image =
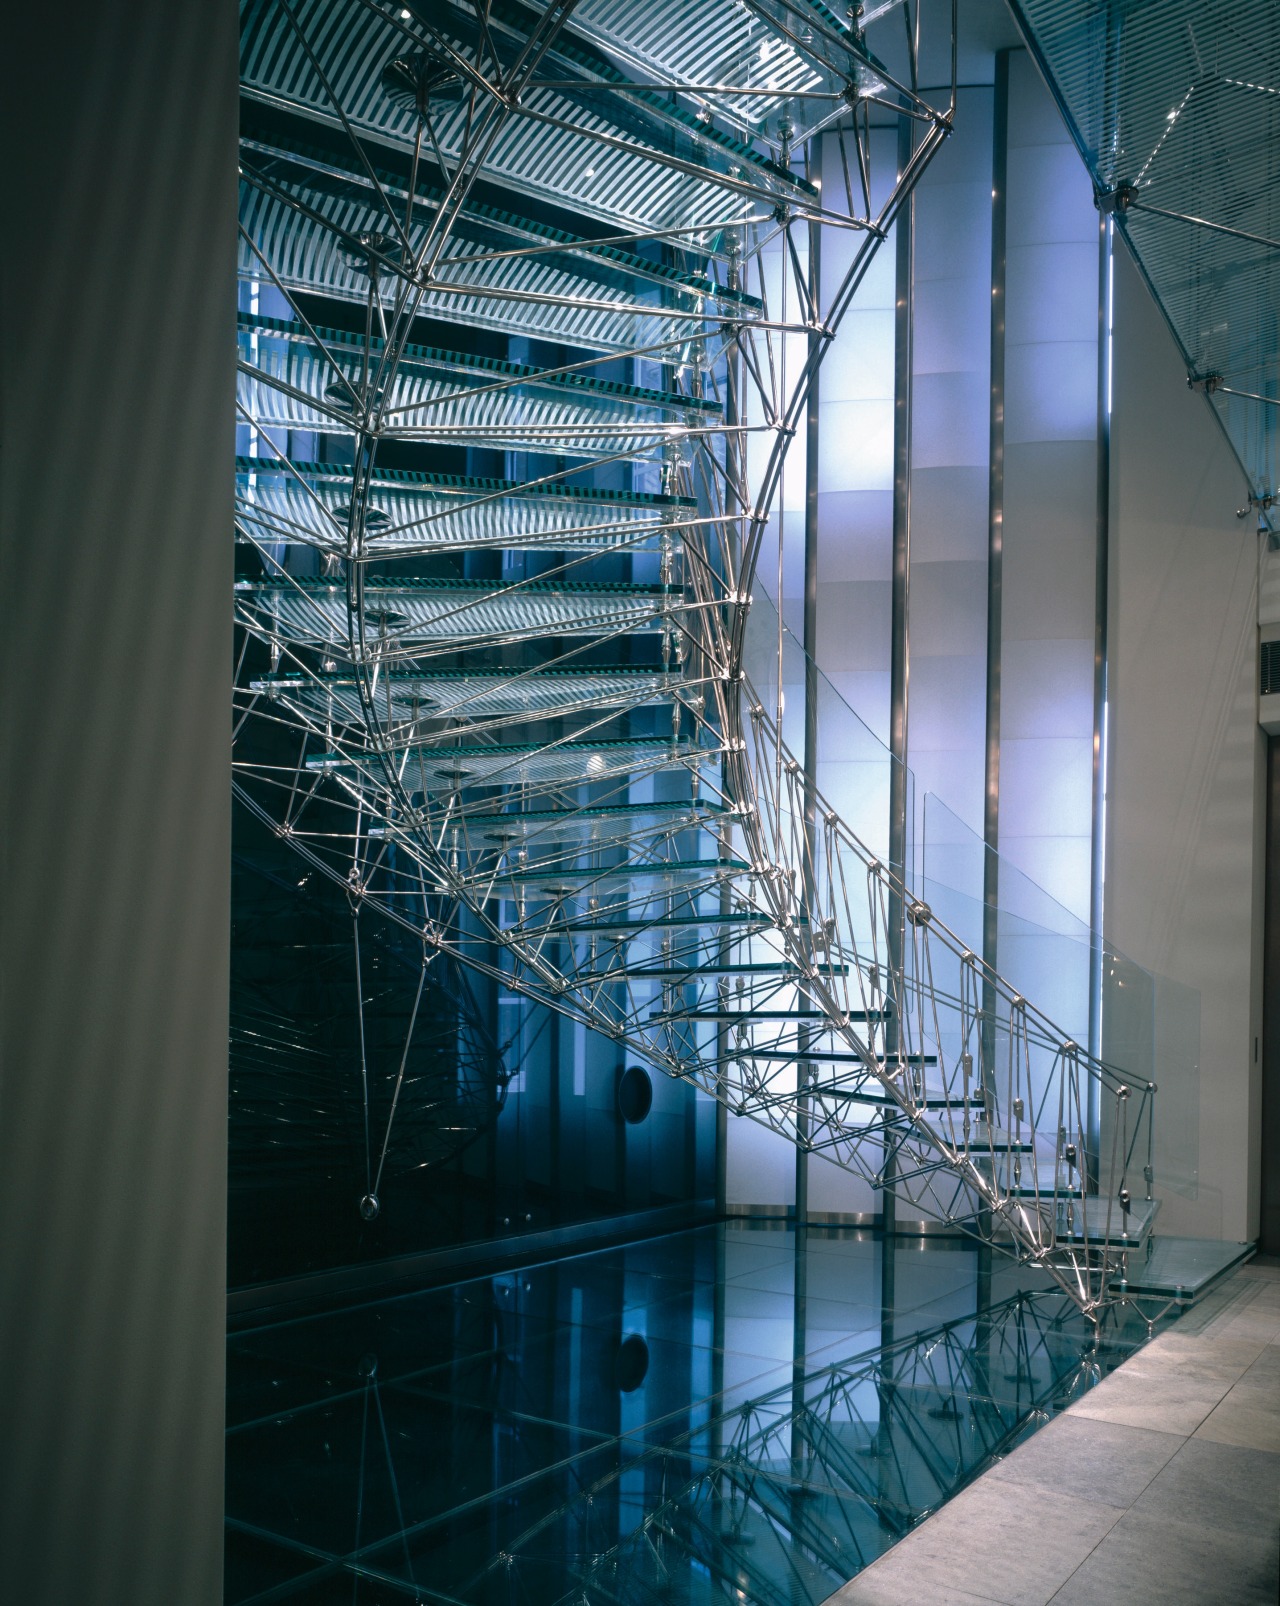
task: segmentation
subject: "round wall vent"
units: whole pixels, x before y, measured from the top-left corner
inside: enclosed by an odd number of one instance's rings
[[[640,1066],[632,1065],[624,1070],[619,1080],[617,1098],[619,1112],[627,1124],[638,1124],[644,1121],[650,1112],[653,1100],[653,1084],[648,1072]]]
[[[615,1362],[615,1373],[619,1392],[632,1393],[641,1386],[647,1374],[649,1363],[649,1351],[645,1340],[640,1334],[630,1334],[620,1343]]]

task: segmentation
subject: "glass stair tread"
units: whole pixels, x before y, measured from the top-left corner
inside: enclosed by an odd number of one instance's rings
[[[652,546],[666,532],[678,546],[682,529],[692,521],[691,516],[671,517],[641,509],[519,505],[514,497],[471,502],[382,492],[376,487],[370,503],[375,522],[365,526],[364,555],[371,559],[440,552],[543,550],[636,550]],[[338,494],[312,496],[296,484],[265,487],[257,485],[252,494],[239,494],[236,519],[243,532],[261,543],[294,543],[314,546],[345,558],[348,546],[348,487]]]
[[[1176,1237],[1163,1232],[1149,1235],[1147,1253],[1142,1262],[1128,1268],[1127,1285],[1129,1292],[1164,1296],[1175,1299],[1180,1306],[1190,1305],[1216,1287],[1224,1277],[1253,1255],[1256,1245],[1246,1242]]]
[[[576,906],[573,918],[618,919],[632,916],[638,907],[648,906],[655,899],[679,890],[685,899],[714,891],[722,873],[716,861],[635,868],[626,865],[586,873],[566,866],[510,872],[487,873],[476,879],[492,896],[511,899],[526,891],[537,904],[551,898],[558,904]],[[633,893],[626,903],[609,902],[608,906],[593,911],[588,904],[619,894]]]
[[[693,984],[709,978],[727,975],[749,975],[782,977],[788,981],[795,979],[803,980],[803,974],[797,966],[785,962],[773,963],[741,962],[709,960],[687,968],[638,966],[629,967],[629,975],[636,980],[672,981]],[[823,964],[812,967],[820,974],[845,976],[851,973],[851,966]]]
[[[595,752],[642,753],[679,751],[680,756],[715,756],[712,749],[699,747],[691,742],[674,743],[667,739],[648,737],[635,737],[587,741],[565,741],[552,744],[528,743],[461,744],[451,748],[430,750],[433,761],[450,756],[469,762],[489,757],[500,758],[507,756],[537,755],[547,752],[563,752],[579,759]],[[343,755],[327,753],[314,761],[342,760]],[[398,756],[404,756],[403,748]]]
[[[600,504],[642,509],[696,509],[697,499],[632,490],[616,490],[553,480],[535,484],[494,477],[441,473],[380,467],[373,469],[371,477],[375,495],[381,487],[411,490],[420,488],[439,496],[485,497],[496,494],[521,502],[564,502],[578,510],[585,505]],[[351,465],[290,460],[290,466],[306,479],[329,480],[345,488],[350,486]],[[273,459],[236,456],[236,475],[286,475],[283,465],[273,467]]]
[[[417,304],[416,315],[613,354],[653,347],[691,333],[700,339],[717,333],[718,324],[705,322],[706,302],[717,305],[721,299],[714,281],[700,275],[675,275],[665,283],[631,269],[626,259],[604,261],[567,235],[563,251],[549,250],[550,242],[524,228],[464,212],[452,226],[447,257],[437,258]],[[281,284],[289,289],[362,306],[368,299],[371,266],[384,285],[401,277],[422,284],[411,270],[440,209],[417,200],[408,229],[410,252],[389,232],[384,203],[367,179],[361,194],[354,176],[327,186],[313,170],[264,151],[270,174],[256,174],[251,151],[241,183],[241,220],[257,251],[241,235],[239,269],[242,279],[261,274],[258,250],[268,257]],[[743,297],[727,294],[723,303],[736,319],[759,314]],[[407,198],[393,186],[390,192],[407,211]]]
[[[713,962],[703,963],[700,957],[686,967],[670,965],[659,968],[628,961],[624,970],[603,971],[580,968],[575,971],[575,980],[582,984],[617,983],[639,984],[646,983],[659,984],[668,983],[678,986],[698,986],[717,976],[734,973],[732,965]],[[663,1011],[659,1008],[650,1014],[650,1023],[656,1025],[677,1024],[686,1017],[683,1011]],[[725,916],[707,916],[697,924],[712,927]],[[717,940],[716,933],[711,931],[712,940]],[[827,973],[845,974],[840,971]]]
[[[443,550],[522,549],[580,550],[643,547],[668,532],[678,544],[680,528],[697,515],[693,499],[634,493],[593,492],[555,484],[525,488],[505,480],[374,471],[364,533],[366,553],[371,557]],[[285,473],[269,459],[238,457],[236,465],[239,522],[261,541],[305,542],[345,556],[351,494],[350,470],[304,462],[295,465],[296,474]]]
[[[795,1021],[799,1022],[816,1021],[824,1024],[826,1030],[835,1030],[839,1024],[825,1011],[800,1009],[790,1010],[770,1010],[746,1009],[738,1011],[728,1010],[698,1009],[682,1012],[682,1018],[748,1025],[756,1021],[783,1022]],[[878,1011],[850,1011],[842,1018],[849,1022],[868,1022],[877,1023],[891,1018],[891,1010]]]
[[[529,867],[498,865],[492,851],[475,856],[463,870],[473,886],[489,895],[511,898],[527,895],[537,903],[552,898],[561,903],[572,903],[591,915],[601,911],[616,917],[630,908],[651,906],[654,898],[679,890],[687,900],[716,890],[727,872],[718,868],[718,861],[659,864],[635,869],[624,860],[614,865],[584,869],[576,862],[583,855],[575,843],[561,853],[546,853]],[[510,855],[510,844],[503,844],[497,856]],[[620,902],[618,894],[628,895]]]
[[[1060,1190],[1068,1194],[1079,1194],[1080,1176],[1077,1168],[1068,1168],[1057,1150],[1056,1144],[1042,1136],[1038,1148],[1035,1140],[1028,1138],[1016,1139],[1000,1128],[994,1147],[981,1136],[986,1130],[985,1121],[968,1145],[975,1165],[984,1171],[1000,1189],[1016,1193],[1034,1166],[1043,1187],[1043,1178],[1057,1176]]]
[[[431,695],[437,688],[458,685],[516,682],[541,685],[598,685],[606,689],[615,683],[658,681],[678,685],[686,684],[685,678],[676,672],[649,669],[642,666],[621,665],[604,668],[583,670],[536,666],[535,671],[491,666],[464,670],[448,669],[396,670],[379,673],[378,687],[392,686],[396,697],[417,698]],[[314,676],[278,673],[252,682],[254,689],[297,689],[314,686],[324,690],[356,689],[358,683],[354,676],[335,673],[319,673]]]
[[[1108,1220],[1107,1202],[1094,1196],[1086,1201],[1087,1209],[1081,1212],[1079,1197],[1074,1198],[1073,1224],[1069,1229],[1066,1222],[1066,1208],[1059,1195],[1055,1210],[1054,1229],[1058,1242],[1080,1244],[1124,1240],[1137,1244],[1144,1242],[1152,1229],[1162,1202],[1158,1199],[1132,1201],[1125,1212],[1116,1201],[1112,1201]],[[1044,1195],[1048,1195],[1053,1191],[1045,1188]]]
[[[646,596],[651,597],[679,595],[678,587],[619,581],[559,582],[552,583],[531,580],[507,583],[507,590],[546,595]],[[363,583],[366,593],[409,596],[437,591],[452,591],[484,595],[495,590],[495,583],[490,581],[420,576],[399,576],[392,578],[371,576]],[[236,581],[236,590],[244,592],[313,592],[317,594],[345,593],[345,585],[332,579],[290,576]]]
[[[979,1162],[991,1163],[992,1156],[998,1157],[1005,1154],[1031,1154],[1034,1150],[1034,1143],[1028,1138],[1015,1136],[1007,1129],[998,1127],[990,1128],[983,1124],[967,1141],[968,1151],[979,1155]]]
[[[763,313],[763,301],[743,288],[733,288],[701,272],[653,260],[624,248],[478,199],[473,192],[455,213],[450,235],[488,248],[536,250],[546,261],[570,264],[574,272],[587,274],[606,287],[637,293],[642,286],[655,286],[679,302],[696,304],[710,299],[751,315]],[[272,183],[291,171],[299,184],[313,183],[337,197],[376,197],[370,176],[354,159],[345,131],[332,131],[311,120],[300,120],[246,98],[241,105],[241,148]],[[381,144],[369,153],[374,159],[369,163],[385,195],[397,203],[407,203],[411,159],[407,153]],[[415,209],[432,218],[447,196],[418,169],[414,191]],[[447,254],[436,261],[439,268],[448,268],[453,262]],[[385,214],[377,232],[383,232]]]
[[[671,830],[714,830],[719,822],[736,817],[736,813],[720,802],[708,801],[696,803],[609,804],[571,809],[524,810],[518,813],[462,813],[457,829],[459,839],[484,837],[504,846],[534,836],[540,841],[549,843],[585,835],[582,851],[588,851],[600,835],[600,827],[622,828],[656,821]],[[603,839],[610,842],[617,838],[613,833]]]
[[[753,13],[760,29],[744,38],[744,8],[734,0],[646,0],[644,29],[637,28],[634,0],[578,0],[571,26],[659,81],[675,81],[718,90],[695,97],[749,135],[764,135],[782,114],[792,111],[796,94],[843,87],[843,82],[795,47],[799,18],[792,18],[791,37],[772,26],[772,18],[763,10]],[[847,29],[823,5],[800,2],[793,8],[848,39]],[[758,90],[753,95],[733,94],[733,79],[745,76],[745,87]]]
[[[830,1101],[848,1101],[881,1107],[898,1114],[901,1119],[900,1126],[890,1125],[890,1131],[913,1131],[909,1118],[902,1111],[901,1104],[875,1079],[869,1076],[863,1083],[852,1088],[837,1082],[811,1081],[803,1091]],[[919,1097],[903,1093],[913,1111],[963,1111],[966,1107],[964,1098],[930,1094]],[[974,1107],[970,1099],[967,1107]]]
[[[1042,1180],[1038,1188],[1025,1178],[1019,1185],[997,1185],[997,1198],[1008,1201],[1039,1201],[1042,1206],[1052,1206],[1053,1228],[1057,1241],[1062,1244],[1098,1244],[1123,1240],[1138,1244],[1145,1241],[1159,1212],[1161,1200],[1132,1200],[1126,1212],[1116,1199],[1110,1201],[1097,1195],[1087,1195],[1082,1199],[1078,1188],[1056,1183],[1050,1174]],[[1067,1225],[1067,1203],[1072,1207],[1072,1225]]]
[[[619,85],[631,90],[621,104],[658,117],[671,129],[685,128],[698,139],[708,154],[749,157],[753,164],[752,178],[769,180],[796,198],[817,199],[816,186],[754,150],[750,142],[702,127],[694,114],[674,104],[664,85],[671,73],[659,73],[660,82],[650,90],[635,90],[635,77],[623,73],[616,63],[619,52],[615,44],[607,53],[595,47],[601,33],[599,13],[596,27],[578,27],[576,15],[552,45],[549,58],[579,67],[591,79],[583,78],[582,89],[592,80],[603,86]],[[724,0],[714,0],[715,14],[707,0],[699,0],[699,4],[685,9],[680,28],[667,43],[669,50],[677,39],[690,40],[701,23],[704,29],[714,14],[736,23],[729,36],[730,47],[747,48],[759,38],[756,30],[762,22],[778,44],[784,38],[765,13],[749,14],[746,7],[729,7]],[[637,30],[652,40],[658,26],[672,23],[672,13],[656,18],[646,9],[643,31],[635,29],[635,11],[631,11],[632,29],[621,41],[626,55],[633,57]],[[511,9],[510,0],[492,0],[497,14],[502,16]],[[598,98],[592,105],[617,107],[621,96]],[[545,8],[546,0],[537,0]]]
[[[647,875],[636,876],[625,865],[613,870],[592,872],[585,876],[568,866],[524,873],[495,872],[491,866],[460,877],[462,883],[490,898],[518,901],[544,915],[551,906],[550,923],[559,928],[566,920],[613,921],[641,917],[640,911],[653,908],[655,900],[679,897],[679,903],[697,915],[696,898],[715,892],[718,872],[691,864],[655,867]],[[697,916],[704,922],[716,922],[721,916],[710,914]],[[591,901],[602,906],[592,911]]]
[[[578,785],[622,777],[637,769],[694,763],[712,754],[690,742],[678,743],[637,738],[591,743],[563,743],[551,747],[534,744],[476,746],[394,753],[388,755],[401,776],[401,784],[411,793],[444,783],[455,788],[461,783],[472,786],[505,785]],[[387,784],[376,754],[362,755],[358,763],[354,756],[324,754],[307,758],[306,769],[341,774],[356,780],[365,779],[381,791]]]
[[[674,413],[693,411],[719,417],[722,406],[713,400],[623,383],[577,372],[547,370],[508,360],[407,343],[400,351],[399,366],[446,373],[462,381],[490,386],[496,381],[509,381],[525,390],[544,390],[570,396],[575,402],[586,397],[603,405],[643,407]],[[241,336],[255,335],[314,349],[312,333],[300,322],[243,312],[236,316]],[[331,352],[361,360],[365,354],[380,358],[386,346],[381,337],[313,324],[314,333]]]
[[[741,1048],[736,1047],[726,1057],[734,1059],[759,1059],[785,1061],[796,1060],[801,1061],[810,1060],[823,1063],[838,1063],[865,1064],[868,1057],[851,1049],[841,1051],[803,1048],[793,1045],[758,1048],[744,1044]],[[935,1055],[886,1056],[881,1054],[872,1056],[880,1065],[936,1066],[938,1062]]]
[[[798,205],[817,197],[812,185],[766,160],[745,143],[711,131],[658,93],[609,94],[601,86],[629,81],[587,42],[575,43],[560,32],[543,61],[544,78],[554,66],[574,85],[569,89],[525,87],[517,110],[504,119],[486,153],[486,176],[521,193],[541,196],[577,214],[634,226],[684,228],[731,226],[785,197]],[[421,53],[425,40],[390,16],[335,0],[316,0],[306,13],[309,44],[330,82],[340,84],[347,119],[363,134],[408,150],[415,144],[415,112],[387,94],[381,77],[389,58]],[[242,79],[246,93],[299,111],[329,126],[339,124],[328,96],[285,12],[266,0],[248,0],[241,13]],[[432,9],[432,27],[469,61],[479,57],[479,27],[474,13],[444,0]],[[446,158],[457,158],[467,136],[469,95],[439,106],[433,118],[435,138]],[[516,55],[527,39],[528,13],[506,0],[492,0],[485,10],[490,33]]]
[[[694,396],[649,390],[575,373],[555,372],[495,359],[411,345],[406,346],[380,404],[379,433],[387,438],[489,446],[583,457],[647,456],[670,437],[671,419],[715,420],[719,404]],[[343,431],[356,417],[367,373],[376,373],[384,342],[325,327],[314,330],[328,356],[301,324],[241,313],[238,319],[240,363],[237,379],[240,404],[247,415],[262,422],[300,430]]]
[[[569,929],[578,930],[633,920],[645,923],[669,917],[662,910],[674,903],[701,924],[713,923],[721,917],[698,912],[698,898],[715,891],[714,881],[688,872],[652,877],[647,885],[638,889],[622,877],[603,878],[587,889],[567,876],[551,877],[538,886],[530,887],[520,880],[509,880],[501,875],[478,877],[476,885],[485,888],[486,895],[522,904],[522,921],[544,921],[557,930]],[[593,899],[601,906],[593,912],[588,905]]]
[[[380,715],[392,722],[421,718],[479,717],[545,718],[583,709],[629,708],[670,702],[686,681],[679,673],[627,668],[603,672],[540,670],[535,674],[511,670],[439,671],[434,674],[397,672],[379,677],[376,695]],[[357,682],[352,677],[279,675],[250,682],[250,690],[270,696],[285,694],[315,714],[339,717],[361,725],[365,716]]]
[[[406,364],[396,369],[379,438],[457,447],[544,453],[583,459],[648,459],[670,438],[670,428],[655,407],[644,417],[633,411],[624,417],[597,398],[528,395],[518,384],[504,383],[480,393],[480,385],[452,385],[446,373],[414,373]],[[345,386],[322,356],[296,346],[285,354],[266,352],[251,361],[244,358],[237,376],[237,400],[242,413],[260,428],[333,433],[353,432],[353,388],[358,394],[360,362],[356,358],[340,366],[348,382]]]
[[[776,929],[770,916],[760,911],[742,911],[732,913],[700,915],[655,916],[651,918],[611,918],[604,911],[597,920],[574,920],[556,929],[565,933],[583,935],[632,932],[642,934],[653,930],[702,929],[716,933],[722,928]],[[616,979],[644,979],[644,972],[637,973],[629,967],[624,976]],[[582,973],[577,973],[574,980],[583,980]]]
[[[478,647],[502,640],[660,630],[664,622],[681,610],[681,593],[673,587],[610,583],[548,584],[517,582],[495,589],[492,582],[429,578],[366,579],[363,588],[366,649],[376,642],[400,652],[418,642]],[[270,616],[257,622],[301,643],[341,647],[350,643],[347,587],[329,579],[274,578],[237,582],[236,590]]]
[[[567,876],[572,880],[574,895],[590,896],[594,888],[610,882],[623,883],[633,880],[658,879],[668,876],[722,877],[736,873],[746,873],[749,868],[744,862],[707,859],[648,863],[631,863],[596,869],[541,869],[535,866],[526,871],[504,871],[498,880],[513,884],[531,885],[543,882],[563,882]]]

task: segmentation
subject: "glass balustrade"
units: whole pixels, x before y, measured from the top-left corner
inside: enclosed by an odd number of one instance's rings
[[[1139,1247],[1151,1228],[1162,1186],[1187,1194],[1195,1189],[1198,1109],[1199,1003],[1196,991],[1145,971],[1107,943],[1092,943],[1088,929],[1006,859],[990,853],[977,835],[931,793],[916,812],[913,779],[902,771],[904,870],[901,880],[885,875],[894,759],[806,654],[767,598],[757,598],[746,633],[747,696],[780,724],[779,771],[806,751],[806,687],[816,754],[812,783],[793,779],[790,813],[776,828],[813,846],[797,853],[812,881],[813,911],[829,928],[821,953],[834,962],[823,984],[827,1016],[864,1022],[863,1062],[846,1044],[844,1077],[827,1069],[827,1040],[794,1027],[790,1056],[812,1069],[810,1123],[818,1141],[883,1180],[886,1163],[905,1176],[905,1195],[930,1215],[951,1219],[993,1207],[1032,1242],[1049,1223],[1058,1240]],[[910,1105],[939,1148],[961,1162],[962,1185],[932,1177],[926,1148],[898,1142],[887,1115],[853,1132],[851,1108],[875,1060],[900,1066]],[[842,832],[822,828],[834,813],[841,816]],[[902,949],[893,975],[895,939]],[[988,905],[988,881],[999,891]]]

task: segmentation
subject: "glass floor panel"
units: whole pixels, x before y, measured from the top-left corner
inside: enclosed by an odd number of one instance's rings
[[[800,1235],[771,1222],[707,1227],[322,1315],[238,1331],[228,1341],[227,1603],[288,1601],[294,1606],[452,1603],[456,1606],[720,1606],[817,1606],[922,1518],[1147,1341],[1148,1321],[1131,1306],[1112,1311],[1096,1333],[1047,1280],[953,1238],[880,1240],[873,1232],[814,1227]]]

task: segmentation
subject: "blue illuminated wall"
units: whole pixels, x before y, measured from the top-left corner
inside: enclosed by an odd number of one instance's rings
[[[992,90],[981,86],[960,91],[954,133],[927,170],[916,193],[912,323],[912,427],[910,531],[908,762],[915,774],[918,796],[934,793],[962,818],[981,830],[985,744],[991,265]]]
[[[1003,585],[1001,675],[999,851],[1080,919],[1089,920],[1097,502],[1099,283],[1099,224],[1089,178],[1033,62],[1019,50],[1009,60]]]
[[[819,473],[820,510],[818,660],[826,676],[884,744],[889,738],[892,549],[896,230],[878,250],[822,368]],[[882,206],[896,174],[897,142],[893,129],[872,131],[872,206]],[[822,282],[833,286],[844,274],[859,241],[849,231],[827,230],[822,241]],[[830,137],[823,140],[823,190],[839,195],[844,182],[838,142]]]
[[[926,171],[913,196],[911,272],[900,279],[896,227],[879,252],[822,367],[819,436],[818,622],[820,785],[838,752],[862,754],[878,743],[879,780],[850,760],[850,786],[832,800],[868,843],[887,835],[894,631],[907,638],[908,855],[947,922],[976,949],[984,950],[984,874],[998,855],[999,917],[987,926],[986,956],[1067,1031],[1087,1040],[1089,1014],[1100,430],[1100,227],[1087,174],[1030,56],[960,14],[962,75],[953,134]],[[795,1155],[787,1142],[747,1121],[729,1122],[728,1204],[786,1209],[795,1199]],[[910,476],[903,490],[910,553],[906,605],[894,618],[894,405],[903,405],[894,359],[909,346]],[[795,441],[785,487],[784,617],[798,636],[803,568],[803,440]],[[814,1155],[808,1162],[810,1215],[873,1216],[880,1199],[868,1186]],[[823,286],[838,283],[854,244],[847,233],[828,229],[820,242]],[[887,125],[875,134],[873,178],[884,184],[898,163],[898,129]],[[820,165],[825,188],[844,184],[836,139],[826,136]],[[993,300],[1004,310],[1003,349],[993,324]],[[992,563],[993,515],[1003,538],[999,563]],[[773,598],[777,578],[762,572],[760,588]],[[993,199],[1004,185],[1004,234]],[[989,782],[997,801],[991,819],[984,810]]]

